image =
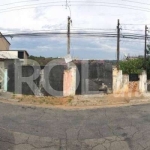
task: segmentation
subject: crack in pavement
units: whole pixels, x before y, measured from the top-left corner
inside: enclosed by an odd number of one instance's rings
[[[150,121],[147,117],[150,113],[148,106],[140,106],[134,107],[133,112],[131,107],[113,108],[102,109],[75,111],[54,110],[35,108],[27,111],[27,108],[25,107],[16,111],[16,106],[11,106],[9,111],[13,112],[13,115],[9,114],[9,117],[6,112],[4,113],[0,111],[1,118],[6,118],[2,121],[0,118],[1,126],[7,128],[0,128],[0,150],[7,150],[3,147],[8,145],[10,150],[15,150],[19,149],[24,150],[60,150],[138,150],[149,150],[150,146],[149,142],[150,140],[150,129],[149,125]],[[14,129],[7,125],[14,123],[18,127]],[[24,131],[24,127],[29,127],[31,132]],[[40,126],[42,130],[39,135],[36,132]],[[146,111],[139,111],[135,111],[139,108],[148,110]],[[62,133],[62,137],[57,136],[60,135],[58,131]],[[24,119],[23,116],[30,117]],[[18,132],[20,127],[22,132]],[[142,119],[143,114],[146,118]],[[1,104],[5,106],[6,104]],[[16,113],[14,116],[15,111]],[[46,121],[49,120],[49,122]]]

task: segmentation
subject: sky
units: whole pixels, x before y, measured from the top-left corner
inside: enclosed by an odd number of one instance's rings
[[[10,33],[42,31],[55,31],[62,30],[66,32],[67,26],[67,17],[71,15],[72,23],[71,28],[71,32],[77,31],[80,32],[96,32],[96,29],[102,29],[98,31],[100,32],[117,33],[116,27],[117,25],[117,20],[120,19],[121,29],[121,33],[127,33],[144,34],[145,24],[149,25],[150,29],[150,0],[83,0],[42,0],[0,0],[0,31],[4,34]],[[30,55],[38,56],[51,57],[62,57],[66,56],[67,52],[67,37],[58,35],[51,37],[19,37],[7,38],[11,44],[10,49],[19,50],[27,50]],[[117,38],[110,38],[82,36],[71,36],[71,54],[73,58],[80,59],[110,59],[116,59]],[[121,59],[127,55],[137,56],[138,55],[143,55],[144,51],[144,40],[139,40],[121,39],[120,43],[120,47]]]

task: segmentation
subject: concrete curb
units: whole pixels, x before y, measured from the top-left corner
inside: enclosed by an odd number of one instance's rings
[[[147,103],[145,102],[149,103],[150,101],[150,97],[149,99],[147,98],[143,99],[136,99],[130,100],[129,104],[130,102],[130,104],[143,103]]]
[[[62,105],[58,106],[57,104],[57,106],[53,106],[49,105],[45,106],[36,104],[35,105],[26,103],[18,103],[18,100],[13,99],[9,99],[2,97],[0,97],[1,98],[3,98],[0,101],[0,103],[3,103],[13,105],[25,107],[35,108],[39,108],[54,109],[70,110],[83,110],[104,108],[114,108],[123,107],[136,106],[141,105],[150,104],[150,99],[140,99],[138,100],[134,99],[132,100],[128,103],[119,103],[107,105],[103,105],[91,106],[71,106],[67,105],[63,106]]]

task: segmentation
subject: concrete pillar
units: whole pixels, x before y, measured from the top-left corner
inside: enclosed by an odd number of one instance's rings
[[[64,71],[63,82],[63,96],[74,96],[76,92],[76,67],[71,67],[73,68]]]
[[[8,85],[8,71],[9,70],[5,69],[4,76],[4,90],[7,91]]]
[[[140,78],[139,83],[139,90],[142,94],[143,93],[147,92],[147,75],[146,71],[143,71],[141,75],[139,75],[139,80]]]
[[[119,92],[122,86],[122,70],[117,70],[117,68],[115,67],[113,67],[113,93],[115,93]]]
[[[129,92],[129,75],[123,75],[122,84],[122,92],[126,93]]]

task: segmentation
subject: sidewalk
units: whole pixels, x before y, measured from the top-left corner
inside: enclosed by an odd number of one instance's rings
[[[70,105],[73,106],[105,106],[110,105],[108,106],[113,105],[114,107],[114,105],[118,106],[116,105],[134,104],[149,102],[150,102],[150,95],[148,95],[144,96],[143,94],[137,95],[129,93],[127,94],[121,95],[116,94],[100,95],[96,94],[98,95],[88,95],[80,96],[82,95],[76,96],[75,96],[73,101],[72,101]]]
[[[53,96],[45,97],[27,96],[19,96],[21,95],[14,96],[10,98],[3,96],[8,94],[4,94],[0,96],[0,102],[6,103],[10,103],[16,105],[23,105],[39,107],[43,107],[61,108],[84,108],[84,109],[88,108],[108,107],[118,107],[123,106],[136,105],[141,104],[150,103],[150,95],[149,93],[142,95],[144,94],[141,94],[127,93],[123,95],[121,94],[104,94],[86,95],[79,95],[67,97],[51,97]]]

